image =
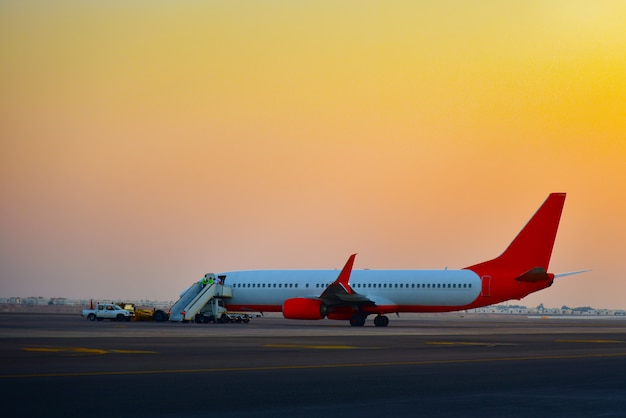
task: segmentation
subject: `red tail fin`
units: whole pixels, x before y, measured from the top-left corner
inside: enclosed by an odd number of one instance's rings
[[[516,277],[536,268],[542,268],[547,271],[566,195],[565,193],[552,193],[502,254],[495,259],[474,265],[466,268],[475,272],[480,276],[487,275],[494,275],[494,273],[506,273]]]

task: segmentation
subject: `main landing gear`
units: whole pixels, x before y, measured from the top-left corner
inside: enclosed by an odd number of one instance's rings
[[[360,327],[364,326],[365,322],[367,316],[359,313],[353,315],[350,319],[350,325],[354,327]],[[389,323],[389,319],[387,316],[378,314],[374,319],[374,325],[377,327],[386,327]]]
[[[383,315],[378,315],[374,318],[374,322],[375,326],[380,327],[386,327],[389,323],[389,319],[387,316]]]
[[[359,314],[357,313],[352,316],[349,321],[351,326],[356,327],[360,327],[364,326],[367,315]]]

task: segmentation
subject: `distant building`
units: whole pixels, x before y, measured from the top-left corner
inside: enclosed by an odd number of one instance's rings
[[[43,298],[44,297],[28,297],[23,299],[23,303],[29,305],[46,305],[48,304],[48,300]]]

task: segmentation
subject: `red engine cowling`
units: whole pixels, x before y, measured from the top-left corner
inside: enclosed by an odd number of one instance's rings
[[[350,310],[349,312],[336,312],[328,313],[327,318],[331,320],[350,320],[351,317],[354,316],[354,311]]]
[[[323,319],[326,315],[326,307],[322,301],[318,299],[302,298],[292,298],[284,301],[282,308],[283,316],[288,319],[315,320]]]

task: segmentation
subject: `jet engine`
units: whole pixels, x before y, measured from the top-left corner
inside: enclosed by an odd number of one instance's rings
[[[284,301],[282,308],[283,316],[288,319],[313,320],[323,319],[326,316],[327,310],[326,306],[322,300],[307,298],[292,298]]]

